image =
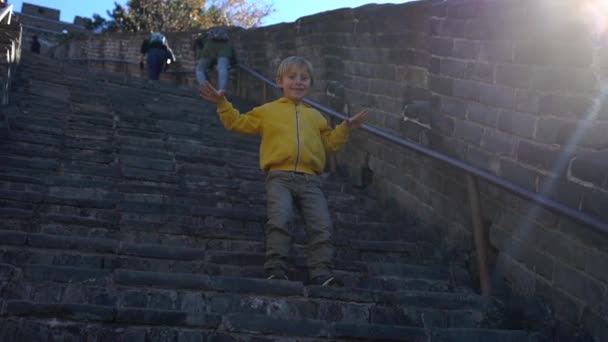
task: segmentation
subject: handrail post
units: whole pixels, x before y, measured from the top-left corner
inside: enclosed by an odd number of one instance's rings
[[[487,237],[483,225],[479,192],[477,182],[475,178],[471,174],[467,174],[468,193],[470,202],[472,219],[474,240],[477,257],[481,294],[488,297],[491,293],[491,289],[488,269],[487,254],[488,247],[487,244]]]
[[[266,83],[263,83],[263,101],[264,103],[267,102],[267,87]]]
[[[336,156],[334,153],[330,153],[328,157],[329,165],[329,170],[330,174],[335,175],[337,174],[337,165]],[[330,116],[330,125],[331,129],[334,129],[336,125],[334,117]]]
[[[242,73],[241,68],[238,68],[237,73],[237,78],[236,91],[236,95],[239,97],[241,97],[241,89],[242,79],[241,81]]]

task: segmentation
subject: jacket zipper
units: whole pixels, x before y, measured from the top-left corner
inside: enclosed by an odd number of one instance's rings
[[[299,111],[298,104],[295,104],[295,108],[296,126],[296,146],[297,150],[296,159],[294,166],[294,172],[297,172],[298,162],[299,164],[300,152],[300,147],[299,120]]]

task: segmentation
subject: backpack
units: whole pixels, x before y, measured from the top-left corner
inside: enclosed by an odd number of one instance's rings
[[[229,39],[228,33],[226,29],[222,27],[216,27],[209,29],[207,32],[207,36],[211,38],[212,40],[223,41],[228,41]]]
[[[166,40],[165,36],[159,32],[154,32],[152,33],[151,33],[149,41],[151,42],[149,43],[155,42],[159,42],[164,44]]]

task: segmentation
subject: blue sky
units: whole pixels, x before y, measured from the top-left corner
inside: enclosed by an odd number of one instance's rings
[[[404,3],[412,0],[303,0],[273,0],[275,11],[272,15],[264,20],[263,25],[269,25],[282,22],[290,22],[294,21],[300,17],[339,8],[348,7],[356,7],[370,3]],[[8,3],[14,5],[17,12],[21,12],[22,2],[58,9],[61,10],[61,21],[73,22],[74,16],[78,15],[86,17],[91,17],[93,13],[97,13],[106,16],[106,10],[111,10],[114,6],[114,2],[121,4],[127,3],[125,0],[24,0],[14,1],[8,0]]]

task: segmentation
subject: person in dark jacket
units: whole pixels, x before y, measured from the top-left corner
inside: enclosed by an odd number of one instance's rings
[[[39,54],[41,49],[41,45],[38,39],[38,37],[39,36],[35,35],[32,37],[32,41],[30,46],[30,50],[31,52]]]
[[[146,57],[146,61],[148,74],[150,80],[158,80],[161,72],[162,72],[164,67],[167,63],[171,63],[175,61],[175,57],[172,51],[168,45],[165,36],[157,32],[151,34],[149,39],[143,41],[140,51],[141,52],[140,67],[143,67],[144,56]]]

